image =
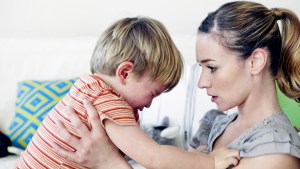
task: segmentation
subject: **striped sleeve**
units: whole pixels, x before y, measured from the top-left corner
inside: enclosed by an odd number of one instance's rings
[[[99,112],[101,121],[103,126],[104,126],[103,121],[106,119],[112,120],[114,122],[120,125],[137,125],[138,117],[134,113],[132,108],[121,98],[117,96],[112,93],[108,93],[104,95],[103,95],[97,100],[94,103],[94,105],[98,111]]]
[[[72,92],[75,98],[82,100],[84,99],[82,97],[91,101],[96,108],[100,116],[102,124],[105,119],[109,119],[120,125],[137,125],[139,121],[137,113],[134,113],[132,108],[123,98],[119,93],[107,85],[104,81],[99,78],[95,76],[84,76],[74,85],[76,90]]]

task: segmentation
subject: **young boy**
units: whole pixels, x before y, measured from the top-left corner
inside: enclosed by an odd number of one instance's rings
[[[118,21],[113,24],[100,36],[91,59],[91,69],[92,75],[83,75],[76,81],[70,91],[49,113],[35,134],[27,148],[17,163],[16,168],[85,168],[85,167],[71,161],[65,159],[56,153],[50,145],[53,140],[62,147],[70,151],[75,151],[72,147],[59,136],[55,125],[55,121],[60,120],[72,134],[79,137],[66,114],[68,106],[72,106],[80,118],[86,125],[90,127],[86,111],[83,105],[83,100],[89,100],[96,108],[100,116],[102,124],[105,128],[108,135],[117,147],[123,152],[139,163],[148,168],[165,168],[158,162],[165,158],[171,158],[176,154],[165,152],[161,154],[160,146],[148,137],[139,127],[139,122],[138,111],[150,106],[153,99],[162,93],[172,90],[178,83],[182,73],[183,65],[180,53],[173,42],[166,29],[159,21],[150,18],[142,17],[136,17],[134,18],[125,18]]]

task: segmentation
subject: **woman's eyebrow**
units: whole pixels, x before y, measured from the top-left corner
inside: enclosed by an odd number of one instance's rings
[[[213,59],[204,59],[199,61],[197,60],[198,63],[204,63],[212,61],[216,61]]]

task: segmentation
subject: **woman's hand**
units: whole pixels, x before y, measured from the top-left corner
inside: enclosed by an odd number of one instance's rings
[[[86,101],[84,105],[87,111],[92,127],[91,131],[79,118],[72,108],[68,108],[67,114],[68,114],[72,124],[77,132],[81,138],[78,138],[70,134],[61,121],[57,121],[56,125],[60,135],[64,140],[76,150],[75,152],[71,152],[64,149],[55,143],[53,143],[53,147],[56,152],[67,159],[77,162],[81,164],[90,168],[106,168],[120,168],[125,169],[131,168],[129,164],[124,159],[121,155],[118,148],[111,142],[101,124],[100,118],[98,113],[94,106],[90,102]]]

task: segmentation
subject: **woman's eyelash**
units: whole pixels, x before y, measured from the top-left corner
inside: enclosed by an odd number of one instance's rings
[[[210,69],[212,73],[216,71],[217,69],[217,68],[212,66],[208,66],[206,67]]]
[[[216,71],[217,69],[217,67],[210,66],[206,66],[209,70],[210,68],[210,70],[212,73]],[[199,63],[198,66],[199,64],[200,68],[203,66]]]

